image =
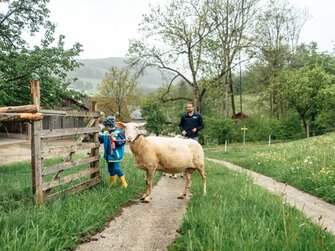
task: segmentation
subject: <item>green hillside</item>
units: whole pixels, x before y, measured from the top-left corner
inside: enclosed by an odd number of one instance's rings
[[[85,65],[68,74],[72,78],[76,77],[78,80],[70,85],[69,87],[76,90],[82,90],[90,94],[94,94],[98,85],[104,77],[109,68],[113,66],[119,68],[125,68],[124,58],[114,57],[108,57],[110,58],[94,59],[79,59],[78,61]],[[145,74],[139,78],[139,86],[143,89],[144,93],[147,93],[155,90],[163,85],[164,81],[161,72],[155,69],[151,68],[151,69],[146,70]],[[134,74],[136,72],[134,70],[130,70],[130,74]]]

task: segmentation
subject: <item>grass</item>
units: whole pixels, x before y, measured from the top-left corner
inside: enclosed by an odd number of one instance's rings
[[[30,162],[25,162],[4,166],[0,166],[0,189],[1,193],[0,204],[0,250],[29,250],[33,247],[34,250],[63,250],[75,248],[82,239],[82,237],[103,229],[106,223],[110,219],[120,212],[121,207],[130,203],[144,193],[145,185],[145,172],[135,168],[131,157],[126,155],[122,163],[122,167],[129,185],[126,190],[121,188],[120,181],[117,188],[108,188],[108,175],[105,161],[101,160],[102,166],[102,183],[90,189],[70,196],[66,195],[40,206],[35,206],[31,191],[31,172]],[[58,159],[48,161],[52,161],[58,162]],[[159,174],[155,178],[156,182],[159,176]]]
[[[305,218],[301,212],[285,204],[282,199],[255,185],[250,177],[243,174],[231,171],[219,164],[206,162],[208,196],[201,196],[202,183],[199,174],[193,175],[192,188],[192,197],[182,225],[179,230],[181,234],[169,248],[171,250],[335,250],[335,237]],[[87,236],[103,229],[107,221],[120,212],[121,207],[130,203],[143,193],[145,185],[145,172],[134,168],[131,156],[126,156],[122,164],[129,186],[125,191],[120,185],[116,188],[108,188],[108,177],[106,163],[102,160],[102,183],[90,189],[70,196],[65,195],[41,206],[35,206],[31,194],[31,174],[29,162],[0,167],[0,250],[39,250],[66,250],[73,249]],[[270,176],[274,175],[278,179],[300,179],[305,182],[318,178],[307,174],[323,173],[326,167],[333,171],[333,159],[328,156],[334,156],[334,133],[323,137],[274,145],[270,147],[260,145],[232,148],[228,147],[228,153],[221,150],[206,149],[206,156],[226,159]],[[296,172],[300,164],[299,173],[294,178],[289,176]],[[325,183],[330,188],[333,181],[327,179]],[[56,159],[49,162],[60,161]],[[330,153],[324,156],[324,152]]]
[[[206,149],[206,156],[212,158],[223,159],[246,168],[271,177],[277,180],[291,185],[302,190],[319,197],[330,203],[335,204],[335,134],[331,133],[325,135],[291,142],[274,144],[270,146],[266,145],[246,144],[245,146],[241,145],[234,145],[228,146],[226,153],[223,148],[219,149]]]
[[[285,204],[281,198],[270,193],[253,183],[252,179],[246,175],[229,170],[222,165],[206,162],[206,170],[208,179],[207,186],[208,196],[201,196],[202,182],[199,175],[194,175],[192,183],[193,196],[189,202],[189,206],[182,225],[179,230],[181,234],[169,248],[170,251],[181,250],[219,250],[310,250],[335,250],[335,237],[306,219],[301,212]]]

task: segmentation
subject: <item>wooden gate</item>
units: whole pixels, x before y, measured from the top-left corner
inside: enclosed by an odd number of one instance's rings
[[[100,113],[96,111],[95,104],[91,112],[69,111],[64,111],[42,110],[40,106],[40,84],[38,80],[31,80],[31,94],[32,104],[26,106],[8,107],[0,108],[0,121],[17,120],[27,120],[31,122],[31,157],[33,193],[37,204],[41,203],[65,192],[70,193],[85,189],[101,182],[99,159],[99,147],[98,134],[100,130],[98,123]],[[88,122],[86,127],[43,130],[42,125],[43,114],[55,116],[80,117],[86,118]],[[55,146],[47,146],[46,142],[50,139],[67,137],[72,136],[73,142],[67,145]],[[55,164],[46,165],[46,157],[56,156],[61,154],[66,156]],[[86,153],[83,154],[76,159],[74,157],[75,153],[86,149]],[[83,142],[83,139],[89,135],[89,142]]]

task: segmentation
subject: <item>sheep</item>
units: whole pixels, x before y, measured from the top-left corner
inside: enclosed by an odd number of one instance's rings
[[[206,195],[206,175],[204,167],[204,152],[200,144],[196,141],[192,139],[173,138],[152,136],[145,137],[139,132],[139,128],[143,127],[147,123],[125,123],[117,122],[119,127],[125,128],[125,136],[130,145],[130,148],[135,158],[135,164],[137,168],[145,170],[147,175],[146,184],[146,190],[140,200],[143,202],[149,202],[152,198],[152,182],[155,171],[160,171],[173,174],[178,173],[185,172],[185,185],[183,190],[177,198],[182,199],[186,196],[187,190],[191,180],[192,173],[197,170],[201,175],[203,183],[203,195]]]

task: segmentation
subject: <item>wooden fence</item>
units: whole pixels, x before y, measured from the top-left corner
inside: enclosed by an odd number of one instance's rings
[[[99,159],[99,147],[98,134],[100,130],[98,123],[100,113],[96,111],[95,104],[91,112],[42,110],[40,106],[40,84],[38,80],[31,80],[31,94],[32,104],[24,106],[6,107],[0,108],[0,121],[18,121],[27,120],[31,122],[31,155],[32,177],[32,188],[36,203],[39,204],[65,192],[76,192],[90,187],[101,182]],[[86,127],[80,128],[70,128],[42,130],[42,123],[43,113],[54,116],[82,117],[87,118],[88,122]],[[74,141],[71,145],[52,146],[48,147],[46,143],[49,139],[70,136]],[[61,163],[45,166],[45,158],[60,155],[66,155]],[[84,150],[89,151],[89,155],[75,159],[73,158],[76,152]],[[82,142],[86,135],[90,135],[90,142]],[[69,184],[77,183],[73,187]]]

